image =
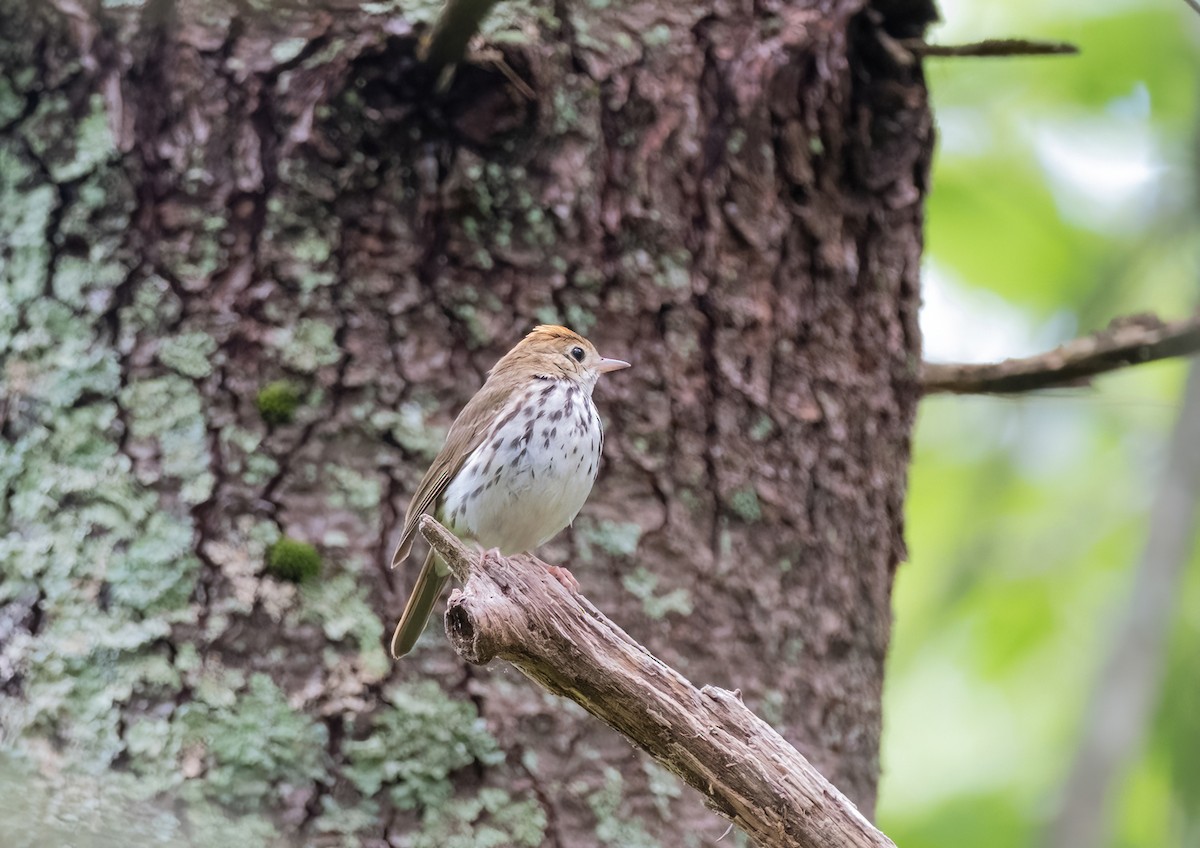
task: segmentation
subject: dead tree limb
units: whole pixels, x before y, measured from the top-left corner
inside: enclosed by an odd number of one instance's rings
[[[707,805],[742,828],[756,843],[773,848],[879,848],[894,844],[876,828],[792,746],[744,705],[738,693],[710,686],[697,688],[642,647],[581,596],[569,593],[549,574],[546,564],[528,554],[490,562],[481,568],[478,557],[428,515],[420,523],[421,532],[465,587],[451,596],[445,618],[446,631],[457,652],[470,663],[483,665],[498,657],[509,661],[527,676],[550,691],[574,701],[619,732],[705,796]]]
[[[1200,350],[1200,313],[1192,317],[1172,322],[1164,322],[1152,315],[1137,315],[1116,319],[1102,331],[1073,340],[1043,354],[988,364],[948,364],[924,363],[921,381],[924,394],[947,393],[968,394],[1015,393],[1060,386],[1085,384],[1092,376],[1129,366],[1172,357],[1192,355]]]

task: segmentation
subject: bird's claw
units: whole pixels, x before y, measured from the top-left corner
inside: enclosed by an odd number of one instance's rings
[[[578,594],[580,587],[579,583],[570,571],[564,567],[551,565],[546,567],[549,573],[553,577],[565,588],[572,594]]]

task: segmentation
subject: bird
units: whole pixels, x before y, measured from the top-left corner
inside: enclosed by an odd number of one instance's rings
[[[445,443],[422,478],[408,506],[401,535],[390,565],[394,569],[409,557],[422,514],[432,514],[460,538],[470,539],[486,549],[484,558],[528,552],[540,546],[571,524],[589,495],[597,476],[604,438],[602,423],[591,395],[601,374],[631,367],[625,360],[603,358],[586,338],[563,326],[541,325],[534,328],[492,367],[483,385],[460,412],[448,431]],[[426,558],[393,634],[390,653],[396,660],[410,652],[423,630],[448,577],[448,570],[432,550]],[[569,588],[578,588],[567,569],[551,567],[551,573]]]

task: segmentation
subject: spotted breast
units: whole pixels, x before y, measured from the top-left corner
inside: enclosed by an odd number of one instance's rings
[[[442,517],[457,534],[473,538],[486,548],[496,548],[505,555],[534,549],[570,524],[583,506],[596,479],[603,443],[603,428],[589,390],[575,381],[545,377],[533,381],[516,393],[447,488],[442,507]]]

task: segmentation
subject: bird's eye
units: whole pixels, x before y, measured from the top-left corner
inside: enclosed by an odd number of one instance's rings
[[[582,347],[576,346],[571,349],[570,354],[577,362],[582,362],[585,356],[585,352]]]

